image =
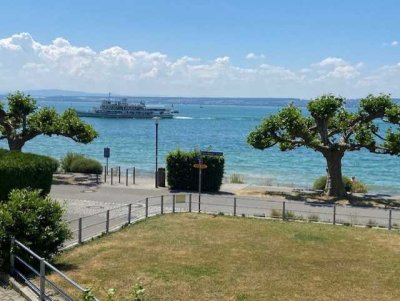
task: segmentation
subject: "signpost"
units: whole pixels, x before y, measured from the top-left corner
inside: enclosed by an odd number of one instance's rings
[[[202,211],[201,210],[201,198],[202,178],[202,170],[207,168],[207,165],[203,163],[203,156],[223,156],[223,153],[221,152],[201,151],[200,152],[198,156],[198,164],[194,164],[193,167],[199,169],[199,173],[198,200],[198,212]]]
[[[104,150],[104,158],[106,158],[106,174],[108,174],[108,160],[110,156],[110,149],[109,147],[105,147]]]

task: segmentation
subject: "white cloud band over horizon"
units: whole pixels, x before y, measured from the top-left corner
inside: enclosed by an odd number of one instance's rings
[[[288,97],[311,98],[328,93],[338,94],[349,98],[365,96],[370,93],[390,93],[395,97],[400,96],[400,62],[395,62],[391,65],[384,65],[371,70],[362,62],[349,62],[339,57],[328,57],[297,70],[289,67],[265,63],[250,67],[236,66],[228,56],[218,57],[212,61],[186,56],[174,59],[160,52],[130,51],[117,46],[99,51],[95,51],[89,47],[80,47],[72,45],[68,40],[59,37],[47,45],[36,42],[29,33],[19,33],[0,40],[0,91],[40,89],[58,89],[101,93],[110,92],[119,94],[149,96],[246,97]],[[266,58],[261,54],[248,53],[247,59]]]

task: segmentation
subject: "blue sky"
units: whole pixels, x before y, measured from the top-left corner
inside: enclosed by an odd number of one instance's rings
[[[172,63],[186,56],[201,60],[200,65],[209,64],[218,58],[229,57],[229,64],[234,67],[258,70],[261,64],[278,67],[296,73],[314,66],[328,58],[341,59],[344,63],[337,61],[333,64],[355,68],[359,74],[353,76],[375,79],[385,66],[394,66],[394,73],[400,60],[400,2],[388,0],[376,1],[362,0],[344,1],[285,0],[277,1],[179,1],[7,1],[1,3],[0,40],[9,38],[20,33],[29,33],[33,40],[43,45],[50,45],[56,38],[62,37],[75,47],[88,47],[97,53],[115,46],[131,52],[162,53]],[[250,96],[288,96],[279,92],[287,90],[283,87],[260,92]],[[204,88],[193,91],[203,91],[205,95],[233,96],[209,86],[209,93]],[[332,92],[348,92],[349,87],[342,87],[337,82],[335,86],[325,86]],[[148,94],[148,89],[144,83],[144,88],[130,91],[122,87],[120,92]],[[400,87],[384,86],[384,90],[400,95]],[[236,91],[242,96],[254,90],[255,84],[250,90]],[[26,83],[35,89],[42,83]],[[43,82],[44,88],[60,88],[48,86],[51,82]],[[188,90],[176,89],[180,93],[190,94]],[[289,94],[296,94],[293,84]],[[365,93],[363,88],[359,92],[355,91],[354,95]],[[245,59],[249,53],[253,53],[252,59]],[[161,96],[163,86],[158,82]],[[91,85],[79,87],[89,89]],[[307,86],[301,86],[305,92]],[[309,96],[302,92],[300,96]],[[93,90],[100,90],[96,85]],[[173,91],[166,91],[165,96]],[[281,95],[265,95],[271,93]],[[61,87],[68,88],[64,83]]]

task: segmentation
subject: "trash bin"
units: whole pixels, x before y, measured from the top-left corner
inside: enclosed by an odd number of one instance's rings
[[[165,187],[165,168],[158,168],[158,173],[157,171],[158,177],[158,183],[157,181],[158,187]]]

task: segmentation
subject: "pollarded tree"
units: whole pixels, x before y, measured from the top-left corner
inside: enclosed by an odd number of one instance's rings
[[[16,93],[8,95],[7,100],[8,102],[7,111],[0,102],[0,140],[6,139],[10,150],[15,151],[20,151],[26,142],[34,138],[39,135],[49,135],[47,136],[58,135],[67,137],[77,142],[86,144],[92,141],[97,137],[97,133],[92,126],[82,121],[77,115],[75,110],[71,108],[66,110],[63,114],[57,113],[55,109],[46,107],[38,109],[36,102],[32,97],[21,92],[17,91]]]
[[[247,142],[256,149],[265,149],[278,145],[281,151],[288,151],[303,146],[321,153],[325,157],[327,164],[327,181],[325,189],[326,195],[340,197],[347,195],[342,180],[342,165],[341,160],[346,152],[364,149],[377,154],[400,155],[400,106],[393,101],[389,95],[368,96],[360,100],[358,110],[354,112],[347,111],[344,106],[344,99],[331,95],[324,95],[309,102],[308,107],[309,115],[305,117],[300,109],[291,104],[277,113],[264,119],[261,124],[248,135]],[[379,120],[390,125],[385,134],[380,127]]]

